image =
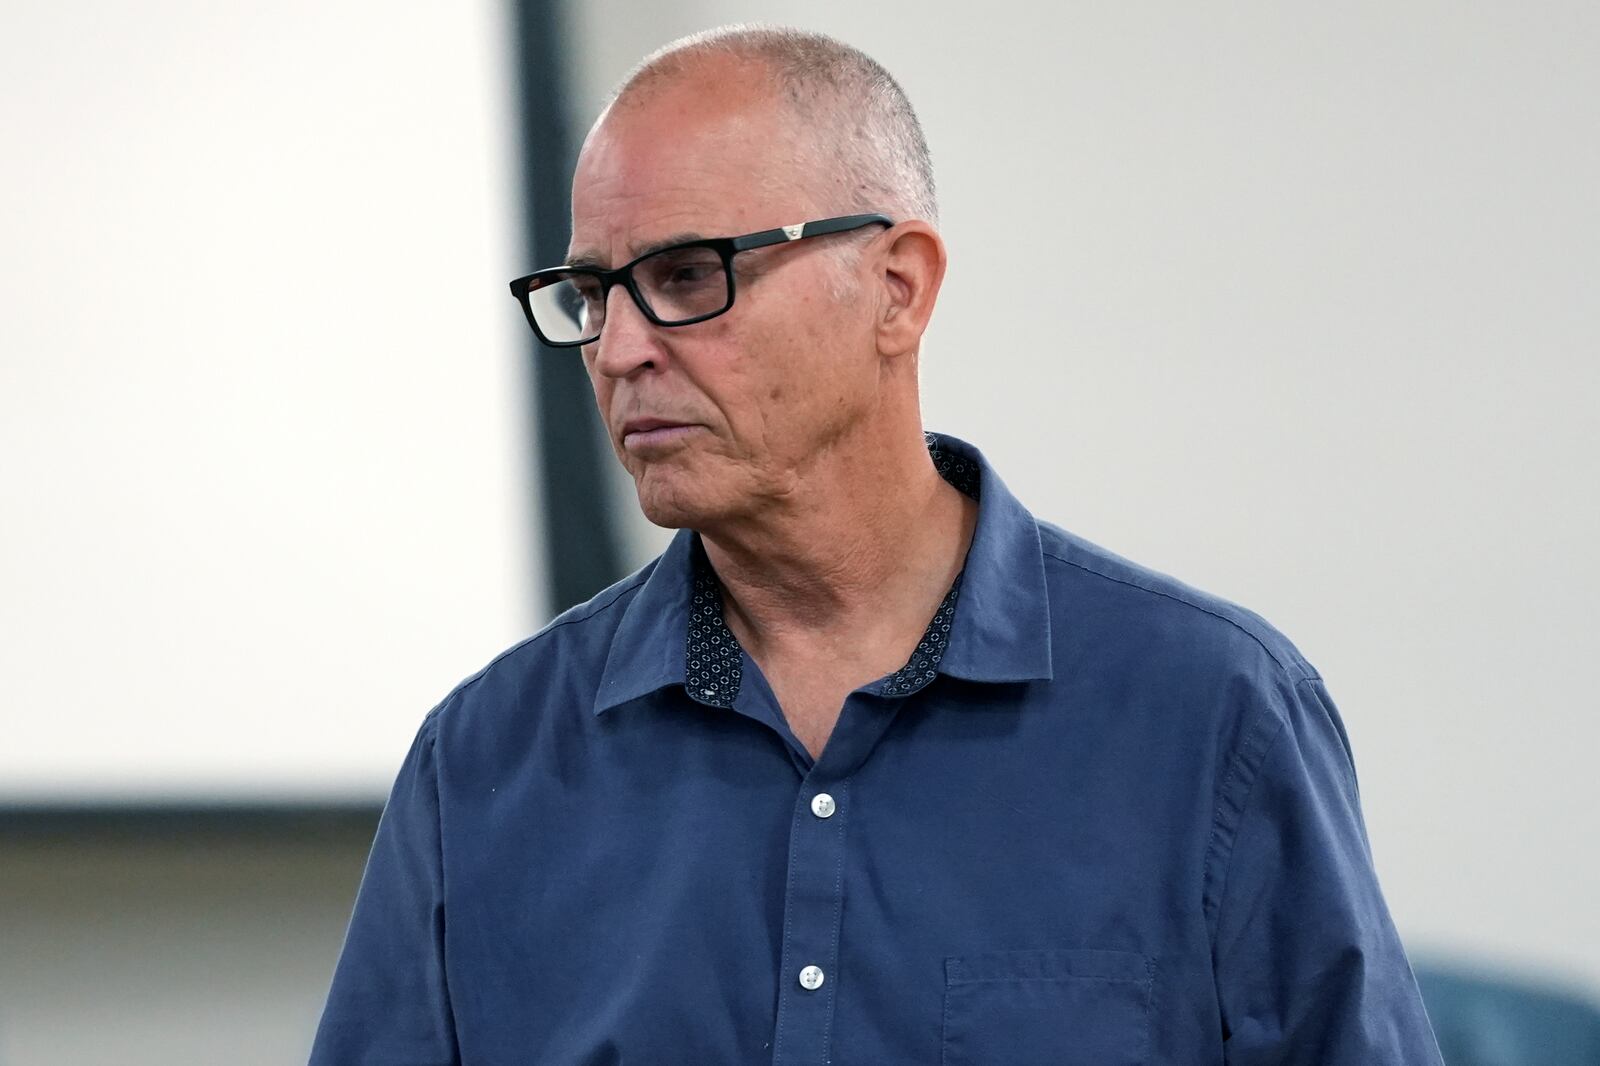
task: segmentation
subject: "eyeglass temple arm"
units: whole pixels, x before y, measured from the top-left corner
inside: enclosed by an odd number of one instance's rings
[[[775,228],[733,239],[732,244],[734,250],[739,251],[768,246],[809,237],[824,235],[858,228],[875,223],[893,226],[893,220],[881,214],[859,214]]]
[[[729,243],[734,252],[774,245],[804,238],[829,234],[863,227],[871,224],[894,225],[893,220],[883,214],[870,213],[845,216],[775,228],[731,239]],[[527,294],[530,281],[538,274],[511,281],[510,286],[511,293],[520,300]],[[621,275],[621,269],[614,271],[592,271],[602,276]]]

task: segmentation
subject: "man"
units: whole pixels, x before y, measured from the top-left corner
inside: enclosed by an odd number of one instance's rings
[[[921,431],[917,355],[945,270],[925,144],[899,86],[872,60],[830,39],[788,31],[735,29],[684,40],[651,58],[628,81],[588,136],[575,173],[570,260],[513,284],[536,331],[585,361],[609,435],[651,521],[681,530],[661,559],[561,617],[461,686],[427,717],[384,813],[312,1058],[317,1063],[1223,1064],[1346,1066],[1439,1062],[1415,985],[1373,875],[1345,734],[1320,678],[1289,642],[1254,615],[1127,562],[1030,516],[971,445]]]

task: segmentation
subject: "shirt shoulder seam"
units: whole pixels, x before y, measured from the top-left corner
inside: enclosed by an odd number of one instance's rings
[[[1066,565],[1109,581],[1178,603],[1219,620],[1244,633],[1264,651],[1280,669],[1294,678],[1296,684],[1308,677],[1315,677],[1315,672],[1308,669],[1309,664],[1287,662],[1254,631],[1237,620],[1184,597],[1104,572],[1077,561],[1066,559],[1046,549],[1041,549],[1044,556]]]

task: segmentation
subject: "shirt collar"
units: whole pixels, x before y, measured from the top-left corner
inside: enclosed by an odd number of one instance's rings
[[[929,433],[929,446],[977,464],[981,489],[978,520],[962,576],[960,598],[953,623],[950,646],[939,666],[940,673],[973,681],[997,683],[1052,679],[1050,611],[1041,539],[1035,518],[1012,494],[978,449],[966,442],[947,435]]]
[[[952,436],[928,433],[927,444],[942,477],[980,501],[978,521],[964,567],[907,665],[877,685],[881,695],[904,695],[926,685],[937,672],[978,682],[1015,682],[1052,677],[1049,609],[1040,539],[1035,520],[1011,494],[976,448]],[[694,532],[680,529],[625,610],[613,640],[594,703],[595,714],[672,685],[682,685],[697,702],[730,707],[741,683],[742,651],[722,617],[721,589]]]

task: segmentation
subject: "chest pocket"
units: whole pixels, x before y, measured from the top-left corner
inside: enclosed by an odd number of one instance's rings
[[[1147,1066],[1149,1046],[1149,1014],[1155,971],[1154,960],[1136,953],[1082,949],[998,952],[946,958],[943,1066]]]

